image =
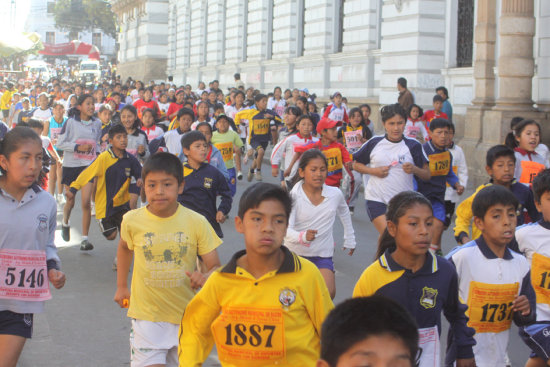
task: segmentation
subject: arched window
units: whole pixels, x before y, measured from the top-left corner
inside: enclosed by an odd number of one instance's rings
[[[474,20],[474,0],[458,0],[457,38],[457,67],[472,67],[473,51]]]

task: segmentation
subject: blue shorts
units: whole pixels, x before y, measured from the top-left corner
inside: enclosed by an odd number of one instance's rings
[[[442,202],[437,200],[431,199],[430,198],[431,205],[432,203],[433,215],[434,217],[443,223],[445,223],[446,219],[446,211],[445,204]]]
[[[25,338],[31,338],[32,334],[33,324],[33,314],[22,314],[5,310],[7,311],[0,311],[0,334],[5,335],[12,335],[19,336]]]
[[[304,258],[310,261],[316,265],[319,269],[323,268],[328,269],[334,272],[334,265],[332,257],[324,257],[310,256],[312,257],[305,256],[301,256]]]
[[[522,339],[532,351],[530,355],[531,358],[538,357],[546,361],[550,358],[550,323],[536,323],[525,327],[519,328],[519,334]]]
[[[229,177],[228,184],[229,187],[231,192],[231,196],[234,196],[236,192],[236,170],[234,167],[232,168],[227,169]]]
[[[387,210],[387,205],[381,202],[369,200],[366,200],[366,207],[367,213],[371,222],[376,218],[380,216],[385,214]]]

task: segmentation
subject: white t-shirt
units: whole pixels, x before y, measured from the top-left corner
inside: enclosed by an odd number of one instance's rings
[[[408,119],[406,123],[405,128],[404,135],[409,138],[414,139],[419,139],[421,136],[425,141],[428,136],[429,136],[424,124],[421,120],[414,122],[412,120]]]
[[[49,120],[49,118],[53,115],[51,110],[52,109],[48,108],[44,110],[39,107],[40,108],[35,109],[35,110],[32,115],[32,118],[34,118],[44,122]]]
[[[448,149],[452,156],[453,170],[457,176],[459,180],[460,185],[466,187],[468,180],[468,168],[466,162],[465,156],[463,150],[458,145],[454,144],[453,147]],[[454,203],[458,203],[460,201],[460,197],[455,190],[447,184],[445,195],[445,200],[450,201]]]
[[[270,97],[267,104],[267,109],[270,109],[274,111],[281,117],[285,114],[284,113],[286,105],[286,101],[283,99],[277,100],[272,97]]]
[[[414,176],[405,172],[402,167],[403,163],[409,162],[421,168],[428,162],[428,158],[425,154],[420,143],[418,141],[404,137],[398,142],[390,142],[383,134],[372,138],[361,147],[353,156],[354,160],[373,168],[384,166],[390,166],[389,174],[384,179],[373,175],[364,175],[370,177],[365,184],[365,200],[377,201],[388,205],[389,200],[402,191],[414,190]]]

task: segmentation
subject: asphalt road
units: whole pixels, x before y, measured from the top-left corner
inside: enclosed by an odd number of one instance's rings
[[[92,220],[90,239],[96,248],[91,252],[79,251],[81,218],[80,213],[79,194],[71,222],[71,241],[67,243],[61,239],[60,230],[56,232],[56,241],[67,281],[65,287],[59,291],[52,288],[53,299],[47,302],[46,313],[35,316],[34,337],[26,345],[19,363],[20,367],[49,366],[124,366],[129,365],[130,354],[129,345],[130,320],[126,317],[126,312],[113,302],[113,298],[116,288],[116,273],[111,270],[117,243],[106,241],[101,234],[96,221]],[[359,198],[353,219],[357,248],[353,256],[349,256],[341,250],[343,231],[340,222],[336,220],[335,231],[336,248],[334,258],[336,270],[336,303],[351,297],[354,286],[363,270],[374,260],[377,238],[377,233],[367,217],[363,199]],[[228,221],[221,226],[225,234],[224,243],[218,248],[222,264],[228,261],[232,254],[244,247],[242,236],[235,231],[233,224],[240,195],[249,184],[244,180],[238,182],[237,194]],[[517,327],[512,327],[509,354],[512,366],[523,366],[530,352],[517,335]],[[443,249],[445,253],[456,245],[449,230],[443,236]],[[263,166],[264,181],[276,183],[275,179],[271,177],[269,167]],[[220,366],[213,352],[205,366]],[[447,325],[445,320],[441,346],[445,348],[446,330]],[[58,213],[58,229],[61,224],[61,213]]]

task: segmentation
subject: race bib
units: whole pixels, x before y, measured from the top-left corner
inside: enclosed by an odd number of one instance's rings
[[[458,166],[452,166],[452,169],[455,174],[458,178],[458,172],[457,174],[458,168]],[[446,187],[451,187],[448,182],[447,184],[446,182]]]
[[[92,147],[91,149],[86,152],[75,151],[74,156],[75,158],[84,160],[93,161],[96,157],[96,141],[91,139],[77,139],[75,144],[82,145],[91,145]]]
[[[62,129],[63,128],[50,128],[50,136],[51,140],[56,140],[60,134]]]
[[[524,184],[531,184],[533,180],[538,174],[541,171],[545,169],[545,167],[543,164],[531,161],[521,161],[521,167],[522,171],[520,176],[519,181]]]
[[[350,131],[344,132],[344,136],[347,148],[352,150],[360,148],[362,144],[362,130],[356,130],[354,131]]]
[[[438,331],[437,326],[426,328],[421,328],[418,330],[419,336],[420,359],[419,363],[419,367],[434,367],[439,366],[440,362],[440,346],[439,335]]]
[[[343,121],[344,117],[344,113],[343,109],[339,108],[341,109],[332,109],[330,113],[329,114],[329,119],[336,121]]]
[[[543,303],[550,304],[550,258],[534,252],[531,267],[531,282],[536,294],[537,303]]]
[[[260,120],[253,120],[254,125],[254,129],[253,131],[254,135],[264,135],[268,133],[269,133],[270,121],[266,119],[262,119]]]
[[[334,174],[335,173],[341,170],[343,166],[342,163],[341,151],[337,148],[332,148],[323,151],[328,163],[328,175]]]
[[[0,298],[7,299],[27,301],[44,301],[51,298],[49,287],[45,251],[31,250],[0,249]]]
[[[134,156],[137,156],[137,149],[126,149],[126,152]]]
[[[285,107],[286,106],[282,105],[277,104],[279,105],[275,106],[274,110],[279,116],[283,116],[284,114]]]
[[[415,126],[411,126],[406,128],[406,136],[413,139],[416,139],[420,131],[420,127]]]
[[[221,314],[213,323],[211,327],[220,361],[234,364],[240,366],[260,366],[284,361],[285,357],[284,320],[282,310],[278,308],[241,306],[243,307],[231,307],[223,308]]]
[[[450,153],[447,151],[435,154],[429,156],[429,165],[432,176],[445,176],[449,173],[451,158]]]
[[[518,294],[519,287],[519,283],[507,284],[490,284],[472,281],[470,284],[468,299],[468,312],[469,319],[468,326],[474,328],[477,333],[498,333],[510,329],[513,313],[512,306],[514,300]]]
[[[231,142],[227,142],[225,143],[218,143],[214,144],[215,146],[220,152],[224,161],[225,162],[229,161],[233,159],[233,143]]]

